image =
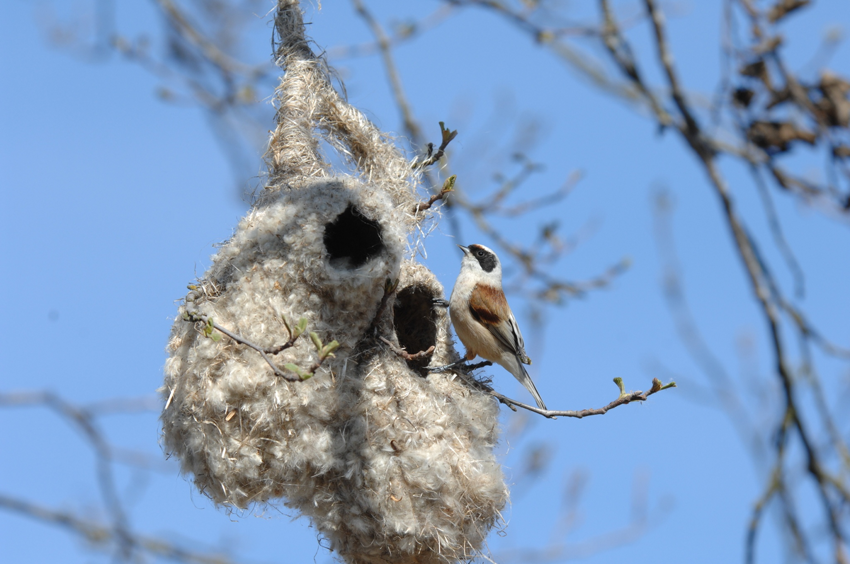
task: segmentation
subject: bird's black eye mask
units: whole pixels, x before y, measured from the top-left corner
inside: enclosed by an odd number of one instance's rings
[[[497,264],[497,259],[494,254],[477,245],[472,245],[468,248],[472,253],[473,257],[478,261],[482,269],[486,272],[492,272],[495,268]]]

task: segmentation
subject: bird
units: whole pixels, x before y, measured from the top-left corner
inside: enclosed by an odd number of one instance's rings
[[[502,289],[502,268],[496,253],[484,245],[473,244],[467,246],[457,245],[464,253],[461,263],[461,268],[449,301],[450,317],[458,337],[466,348],[466,359],[471,360],[478,356],[502,366],[509,372],[531,393],[540,409],[548,410],[524,366],[531,364],[531,359],[526,354],[522,335]]]

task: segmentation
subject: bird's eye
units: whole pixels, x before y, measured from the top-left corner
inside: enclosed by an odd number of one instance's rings
[[[482,257],[484,256],[484,252],[480,250],[476,252],[476,254],[477,256]]]

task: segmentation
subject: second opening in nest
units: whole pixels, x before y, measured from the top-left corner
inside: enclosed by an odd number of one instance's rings
[[[412,355],[437,344],[437,328],[433,300],[436,297],[428,287],[421,285],[414,285],[402,288],[398,291],[393,309],[395,330],[399,345]],[[408,361],[408,365],[422,375],[426,375],[425,367],[430,363],[430,357],[418,360]]]
[[[378,255],[384,248],[380,223],[366,217],[353,205],[349,205],[346,210],[325,226],[324,244],[330,256],[330,265],[337,269],[356,269]]]

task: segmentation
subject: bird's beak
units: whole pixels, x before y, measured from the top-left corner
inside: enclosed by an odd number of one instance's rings
[[[456,245],[463,251],[464,254],[468,254],[469,250],[468,247],[460,245]]]

